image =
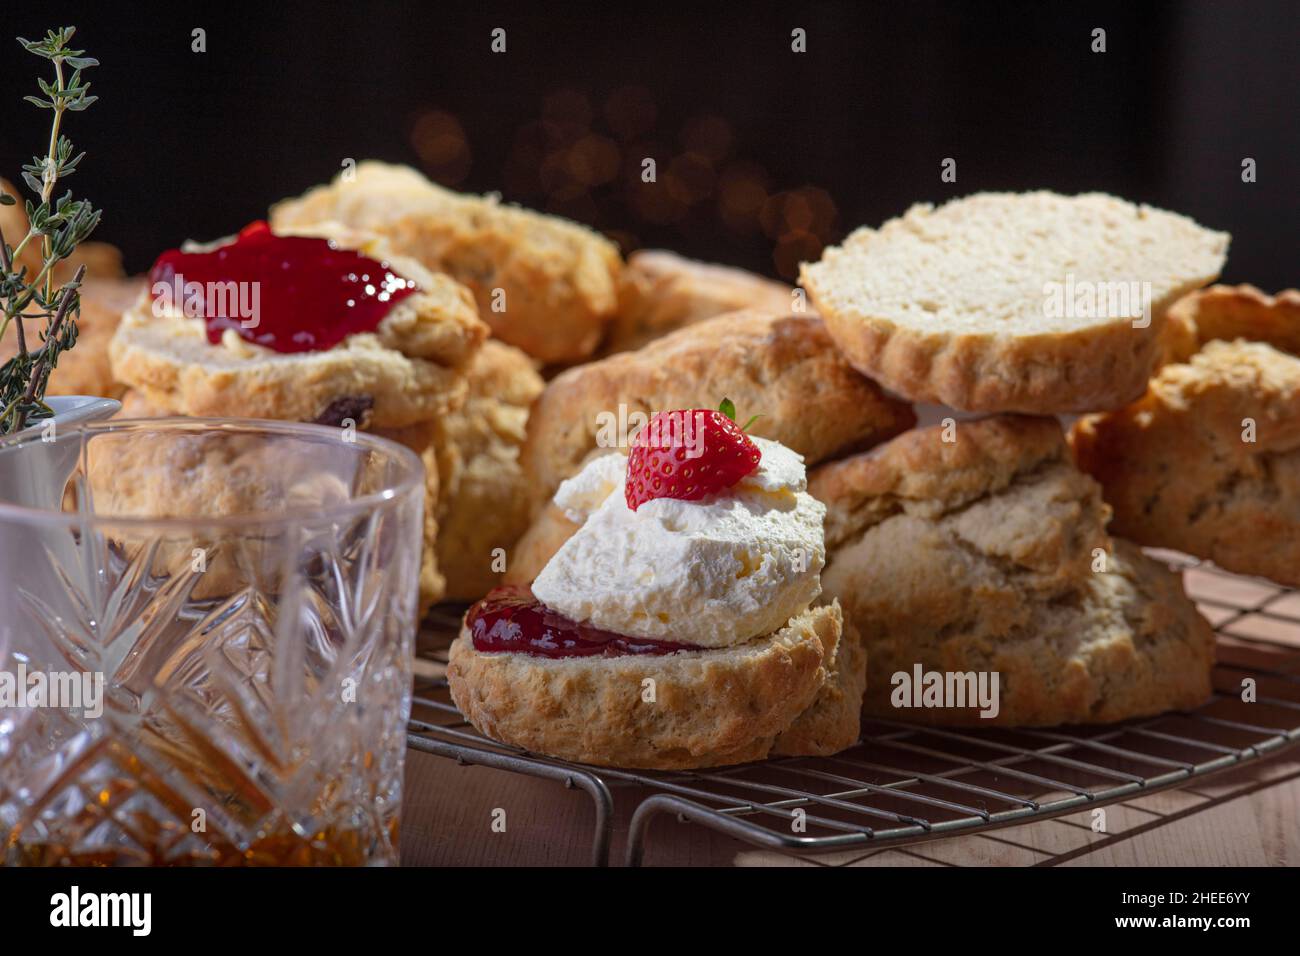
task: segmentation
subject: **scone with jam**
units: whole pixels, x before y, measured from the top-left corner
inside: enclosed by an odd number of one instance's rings
[[[462,370],[488,334],[468,291],[449,277],[430,273],[416,262],[392,255],[381,240],[333,226],[282,234],[255,222],[232,239],[163,253],[150,272],[149,288],[123,317],[109,349],[115,377],[157,406],[185,415],[254,417],[336,423],[346,417],[381,428],[399,428],[425,421],[460,406],[467,390]]]
[[[816,605],[825,555],[822,526],[825,508],[807,493],[803,458],[776,442],[748,436],[724,413],[697,409],[656,414],[638,435],[629,457],[614,453],[596,458],[559,488],[555,501],[579,526],[528,587],[499,587],[467,612],[461,635],[451,647],[448,676],[453,698],[467,718],[485,735],[540,753],[599,765],[669,769],[735,764],[779,753],[834,753],[856,741],[864,662],[858,648],[843,650],[847,641],[839,605]]]

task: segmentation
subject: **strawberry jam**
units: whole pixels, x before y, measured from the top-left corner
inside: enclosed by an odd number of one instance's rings
[[[392,271],[388,265],[322,238],[274,235],[266,222],[256,221],[243,229],[234,241],[203,253],[172,250],[159,257],[149,275],[156,306],[165,299],[170,310],[204,320],[208,342],[218,345],[226,328],[234,330],[241,338],[281,353],[327,350],[354,333],[372,332],[394,305],[417,290],[416,284]]]
[[[536,599],[527,587],[499,587],[470,608],[466,619],[475,649],[483,653],[514,652],[550,658],[637,655],[662,655],[682,651],[701,650],[697,646],[618,634],[572,620],[547,607]]]

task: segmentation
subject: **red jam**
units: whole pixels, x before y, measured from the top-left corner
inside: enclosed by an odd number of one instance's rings
[[[638,655],[662,655],[682,651],[701,650],[698,646],[617,634],[572,620],[546,607],[526,587],[501,587],[494,590],[468,610],[467,622],[475,649],[481,652],[515,652],[550,658]]]
[[[416,291],[416,283],[396,274],[386,264],[320,238],[274,235],[266,222],[258,221],[243,228],[234,241],[206,253],[172,250],[159,257],[149,274],[155,302],[165,298],[171,310],[204,320],[209,343],[218,344],[225,329],[232,329],[243,339],[282,353],[327,350],[354,333],[372,332],[395,304]]]

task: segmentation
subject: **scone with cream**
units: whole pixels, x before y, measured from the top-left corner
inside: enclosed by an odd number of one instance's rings
[[[573,476],[593,454],[624,446],[651,414],[668,409],[698,407],[724,395],[760,416],[752,425],[753,434],[778,441],[803,456],[808,465],[870,447],[910,427],[916,420],[909,405],[892,397],[850,366],[817,316],[780,314],[748,309],[716,317],[679,330],[641,348],[570,369],[550,381],[530,413],[521,461],[533,494],[533,515],[540,513],[563,479]]]
[[[477,728],[494,739],[568,760],[602,765],[668,769],[724,765],[760,759],[771,753],[833,753],[855,741],[863,659],[858,648],[844,652],[845,631],[838,604],[816,606],[825,556],[822,527],[825,509],[807,493],[803,459],[777,442],[747,436],[721,413],[698,410],[657,414],[647,425],[627,459],[617,452],[598,457],[558,489],[556,502],[579,527],[540,572],[530,589],[500,588],[471,608],[450,653],[448,677],[454,701]]]

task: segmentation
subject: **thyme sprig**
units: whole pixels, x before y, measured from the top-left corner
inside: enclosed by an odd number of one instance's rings
[[[17,353],[0,367],[0,434],[12,434],[31,422],[54,414],[44,399],[49,377],[61,354],[75,346],[80,305],[79,290],[86,268],[80,267],[70,282],[55,284],[54,266],[69,257],[97,226],[102,214],[86,200],[74,200],[70,191],[55,199],[55,185],[75,172],[85,152],[74,154],[72,142],[61,132],[65,112],[82,112],[98,99],[89,93],[90,83],[83,79],[83,71],[99,63],[69,45],[76,27],[66,27],[49,31],[42,41],[17,40],[28,52],[51,62],[55,80],[37,79],[42,96],[28,95],[25,101],[53,112],[47,152],[23,167],[23,181],[40,201],[25,200],[24,206],[29,226],[27,234],[11,247],[0,231],[0,341],[13,324],[17,341]],[[40,244],[40,267],[32,276],[20,257],[34,241]],[[29,348],[25,321],[44,320],[40,347]],[[14,205],[17,199],[0,189],[0,205]]]

